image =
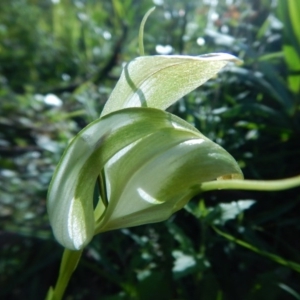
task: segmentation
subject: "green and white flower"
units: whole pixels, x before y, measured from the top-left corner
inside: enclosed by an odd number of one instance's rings
[[[191,125],[179,118],[162,110],[166,108],[213,76],[230,61],[235,61],[236,57],[226,54],[213,54],[196,57],[182,56],[149,56],[139,57],[125,65],[120,79],[105,106],[101,117],[82,130],[72,141],[66,150],[55,172],[48,192],[48,212],[55,237],[65,247],[72,250],[79,250],[88,244],[95,234],[110,230],[166,220],[172,214],[183,207],[192,197],[201,191],[201,183],[223,178],[242,178],[242,173],[238,165],[229,153],[204,136]],[[93,203],[94,190],[97,179],[101,184],[101,196],[95,210]]]

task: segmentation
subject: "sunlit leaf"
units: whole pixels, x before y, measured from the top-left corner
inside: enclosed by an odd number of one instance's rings
[[[256,202],[253,200],[248,199],[250,200],[245,200],[233,201],[229,203],[221,203],[217,206],[217,210],[220,210],[221,216],[220,214],[219,218],[214,221],[214,224],[224,224],[226,221],[234,219],[240,214],[251,207]]]

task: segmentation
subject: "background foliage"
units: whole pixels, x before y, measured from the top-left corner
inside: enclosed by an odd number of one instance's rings
[[[55,283],[62,249],[53,239],[46,215],[45,205],[47,188],[55,166],[68,142],[82,127],[97,118],[121,71],[122,64],[138,56],[137,45],[138,27],[144,13],[155,4],[157,8],[148,21],[145,30],[145,52],[150,55],[159,54],[182,54],[197,55],[210,52],[226,52],[234,54],[245,61],[242,67],[232,66],[173,106],[169,110],[194,124],[204,134],[223,146],[237,159],[248,179],[277,179],[299,174],[300,92],[300,9],[298,0],[260,1],[217,0],[213,1],[179,0],[125,0],[121,1],[69,0],[2,0],[0,6],[0,270],[0,297],[6,299],[43,299],[49,286]],[[292,263],[300,262],[299,188],[288,191],[272,193],[216,191],[200,195],[191,201],[189,205],[166,222],[106,233],[96,237],[86,250],[66,293],[66,299],[203,299],[207,300],[236,299],[300,299],[299,268]],[[273,260],[265,256],[271,253],[278,255]],[[238,240],[244,242],[244,247],[238,244]],[[280,264],[281,257],[285,265]]]

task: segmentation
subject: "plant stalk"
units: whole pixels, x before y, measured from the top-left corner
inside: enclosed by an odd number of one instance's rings
[[[300,186],[300,175],[294,177],[278,180],[233,180],[219,180],[201,183],[201,191],[204,192],[214,190],[219,190],[223,189],[228,190],[244,190],[267,191],[277,191],[289,189],[294,188]]]
[[[67,249],[65,249],[63,254],[58,277],[57,282],[54,288],[50,288],[46,297],[46,300],[61,300],[68,285],[70,279],[77,266],[81,256],[83,250],[78,251],[74,251]]]
[[[216,227],[215,226],[211,226],[214,231],[221,236],[232,242],[233,242],[258,254],[264,256],[273,261],[284,266],[288,267],[293,270],[299,273],[300,273],[300,264],[296,263],[292,261],[286,260],[283,258],[275,254],[265,251],[261,250],[258,248],[252,245],[229,234],[222,231]]]

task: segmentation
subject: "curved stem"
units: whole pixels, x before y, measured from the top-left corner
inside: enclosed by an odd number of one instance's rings
[[[63,254],[59,272],[59,274],[56,285],[55,285],[54,289],[51,287],[46,298],[48,300],[61,300],[64,294],[66,288],[72,275],[76,268],[80,259],[83,250],[78,251],[74,251],[67,249],[65,249]]]
[[[139,29],[139,50],[140,56],[143,56],[144,54],[144,46],[143,41],[144,27],[147,20],[149,16],[155,9],[155,7],[151,7],[153,8],[149,9],[143,18]]]
[[[294,177],[278,180],[220,180],[208,182],[201,183],[201,191],[208,191],[221,189],[232,190],[245,190],[268,191],[276,191],[288,189],[293,188],[300,186],[300,175]]]
[[[221,236],[232,242],[233,242],[241,246],[259,254],[266,257],[275,262],[284,266],[288,267],[297,272],[300,273],[300,264],[296,263],[292,261],[286,260],[283,258],[275,254],[265,251],[262,250],[254,246],[227,233],[222,231],[216,227],[212,225],[212,229]]]

